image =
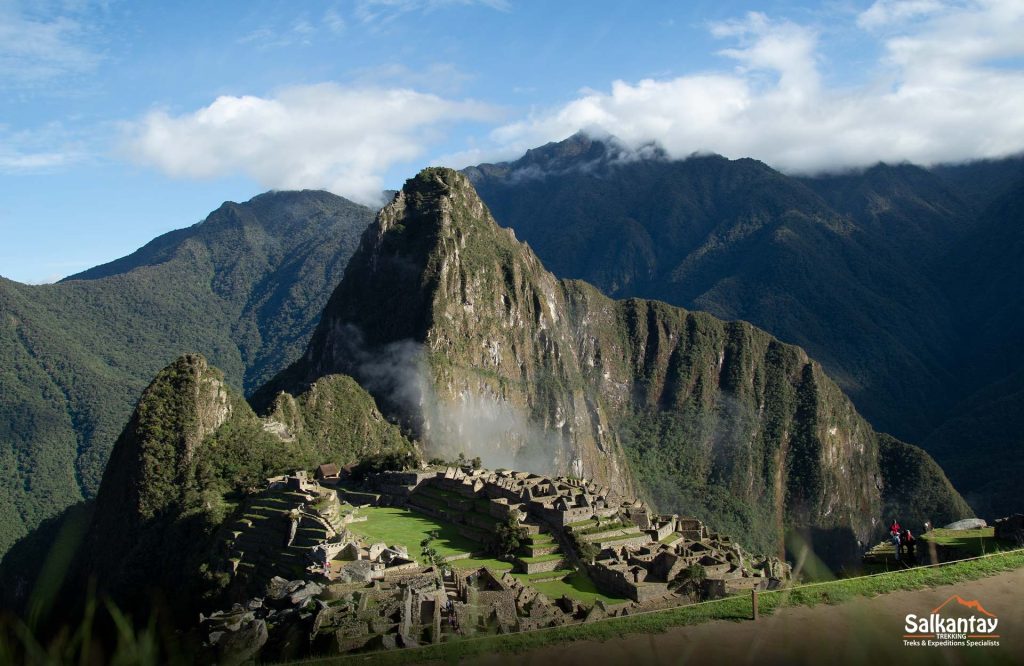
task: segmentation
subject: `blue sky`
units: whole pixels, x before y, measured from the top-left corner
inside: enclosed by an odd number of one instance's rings
[[[457,166],[516,157],[526,149],[583,129],[614,134],[630,145],[659,141],[674,158],[711,150],[731,157],[754,156],[793,174],[853,168],[884,160],[929,163],[1001,156],[1024,150],[1024,4],[1016,0],[855,0],[828,2],[523,2],[515,0],[354,0],[350,2],[132,2],[75,0],[0,2],[0,275],[23,282],[48,281],[126,254],[161,233],[197,222],[224,200],[243,201],[266,189],[323,188],[367,203],[429,163]]]

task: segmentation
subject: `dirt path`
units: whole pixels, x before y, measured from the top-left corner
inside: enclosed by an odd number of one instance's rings
[[[603,642],[583,641],[540,649],[520,654],[497,654],[465,662],[485,666],[583,666],[663,664],[716,664],[769,666],[775,664],[875,664],[879,666],[903,666],[907,664],[951,664],[1024,663],[1024,569],[974,581],[912,592],[896,592],[871,598],[861,598],[841,605],[789,608],[755,622],[717,621],[695,626],[674,628],[663,634],[635,635]],[[999,618],[1000,647],[911,647],[903,644],[905,614],[926,615],[955,593],[968,600],[978,599],[985,608]]]

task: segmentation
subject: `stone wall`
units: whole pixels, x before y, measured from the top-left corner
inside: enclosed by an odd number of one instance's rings
[[[522,559],[517,558],[516,562],[523,573],[529,574],[554,571],[563,567],[563,560],[559,559],[555,559],[538,562],[528,562]]]
[[[641,533],[636,536],[626,539],[619,539],[594,542],[597,547],[602,550],[607,548],[638,547],[651,543],[651,539],[649,535],[645,533]]]
[[[584,541],[596,543],[613,540],[619,537],[625,537],[629,535],[641,535],[640,529],[634,525],[629,527],[612,529],[601,532],[587,534],[580,536]]]

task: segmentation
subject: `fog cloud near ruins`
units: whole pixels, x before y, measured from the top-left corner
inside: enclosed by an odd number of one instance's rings
[[[411,340],[402,340],[371,349],[364,344],[362,334],[350,325],[343,337],[346,341],[346,355],[354,361],[354,372],[363,386],[381,402],[386,411],[394,410],[403,415],[403,424],[421,438],[425,457],[453,460],[463,453],[468,459],[480,457],[484,465],[492,469],[507,468],[546,474],[565,473],[573,469],[573,462],[567,443],[560,433],[545,429],[532,421],[527,413],[496,395],[466,389],[458,392],[453,400],[438,395],[423,345]]]

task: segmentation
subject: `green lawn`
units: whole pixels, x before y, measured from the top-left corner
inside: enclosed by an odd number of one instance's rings
[[[553,554],[541,555],[533,557],[517,557],[525,563],[536,563],[564,559],[564,555],[562,554],[555,553]]]
[[[965,557],[976,556],[1014,548],[1012,544],[995,539],[993,526],[981,529],[959,530],[935,529],[920,536],[922,542],[931,542],[941,545],[954,548],[962,552]]]
[[[530,585],[550,598],[555,599],[566,596],[588,605],[600,599],[609,604],[615,604],[630,601],[626,598],[603,594],[598,591],[595,585],[585,572],[568,570],[530,574],[511,574],[517,579],[526,585]],[[550,577],[558,574],[563,574],[567,577],[560,580],[541,582],[535,582],[540,578]]]
[[[350,523],[348,527],[353,533],[364,537],[371,542],[382,541],[388,545],[403,544],[414,558],[418,558],[421,551],[421,542],[428,537],[428,532],[438,531],[438,538],[432,542],[432,546],[441,557],[480,550],[481,546],[459,534],[454,525],[403,508],[385,507],[364,507],[359,510],[360,515],[366,515],[368,520]]]
[[[475,557],[457,560],[449,562],[448,565],[457,570],[474,569],[481,567],[487,567],[496,573],[503,571],[508,571],[513,568],[513,564],[501,560]]]
[[[595,585],[585,572],[580,571],[574,573],[559,581],[528,583],[550,598],[557,599],[564,595],[588,605],[599,599],[609,604],[616,604],[628,601],[628,599],[604,594],[598,591]]]

